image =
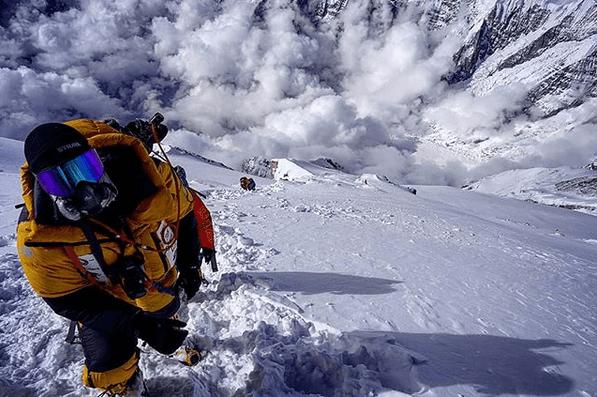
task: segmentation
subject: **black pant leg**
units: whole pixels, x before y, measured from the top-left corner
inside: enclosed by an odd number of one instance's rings
[[[98,372],[105,372],[117,368],[127,362],[135,352],[138,354],[137,342],[137,338],[130,335],[108,335],[88,327],[79,327],[79,332],[85,358],[85,363],[89,371]]]

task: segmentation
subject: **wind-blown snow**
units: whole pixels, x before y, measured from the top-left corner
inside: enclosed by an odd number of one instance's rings
[[[208,164],[187,155],[171,155],[174,162],[185,166],[191,185],[205,194],[215,222],[220,274],[206,273],[210,283],[188,306],[188,326],[192,337],[210,353],[196,368],[185,368],[143,346],[141,364],[152,395],[193,396],[269,395],[274,396],[396,396],[415,393],[422,396],[561,395],[590,397],[596,394],[597,338],[597,224],[591,215],[445,187],[417,186],[417,196],[370,174],[361,178],[328,169],[310,167],[311,177],[290,181],[256,178],[257,191],[245,192],[238,185],[240,173]],[[36,297],[25,280],[16,255],[14,230],[17,215],[19,143],[3,139],[0,143],[2,193],[0,203],[0,395],[22,396],[95,395],[81,389],[79,372],[83,357],[79,346],[64,343],[67,324]]]

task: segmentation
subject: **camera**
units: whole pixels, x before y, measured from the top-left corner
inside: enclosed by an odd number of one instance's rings
[[[164,120],[164,116],[158,112],[153,115],[149,121],[139,119],[129,122],[124,128],[120,129],[127,134],[134,136],[142,141],[148,152],[152,151],[153,144],[160,142],[165,138],[168,133],[168,128],[166,125],[162,124]],[[153,135],[155,130],[155,136]]]
[[[161,113],[157,112],[156,112],[149,121],[149,123],[154,125],[157,126],[161,124],[165,119],[164,117]]]
[[[147,277],[144,271],[142,260],[133,256],[129,256],[121,259],[118,265],[119,269],[120,282],[123,289],[127,296],[131,299],[137,299],[146,295],[147,291],[145,282]]]

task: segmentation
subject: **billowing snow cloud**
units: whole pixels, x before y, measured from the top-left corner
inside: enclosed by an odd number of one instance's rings
[[[23,128],[29,128],[42,122],[54,121],[58,113],[65,118],[81,115],[112,114],[128,114],[121,108],[119,100],[104,93],[93,78],[88,76],[74,77],[54,72],[40,72],[21,65],[18,69],[0,68],[0,122],[0,128],[5,136],[13,136],[22,137]]]
[[[344,72],[343,85],[343,95],[358,107],[360,114],[378,117],[388,123],[400,122],[407,114],[417,107],[417,100],[428,96],[439,97],[443,89],[442,76],[448,72],[452,66],[452,56],[458,48],[459,40],[448,37],[434,44],[430,33],[410,20],[393,22],[388,6],[376,24],[388,25],[383,34],[371,34],[371,25],[368,19],[369,10],[367,5],[356,2],[351,4],[343,15],[343,21],[346,28],[339,40],[339,68]]]
[[[457,131],[461,137],[473,136],[477,132],[485,136],[497,133],[504,124],[508,110],[513,112],[519,108],[524,97],[527,92],[524,87],[510,86],[506,88],[498,88],[483,96],[477,96],[467,91],[456,92],[427,107],[423,112],[425,120],[433,124],[439,125],[452,131]]]
[[[135,117],[145,117],[158,110],[164,112],[172,129],[171,142],[188,145],[205,155],[235,165],[250,156],[313,158],[332,157],[352,172],[374,172],[402,177],[413,182],[460,184],[471,172],[458,162],[442,167],[431,164],[417,164],[412,154],[417,150],[416,138],[428,134],[430,127],[457,131],[461,138],[499,134],[508,114],[518,108],[526,91],[525,87],[507,87],[483,97],[448,88],[442,77],[453,67],[452,56],[462,43],[456,36],[430,32],[415,20],[413,9],[396,17],[390,1],[352,2],[339,17],[316,21],[313,16],[314,2],[275,0],[258,2],[201,0],[129,0],[116,2],[108,0],[53,1],[27,0],[6,9],[0,32],[0,135],[21,138],[37,123],[79,117],[115,117],[124,122]]]

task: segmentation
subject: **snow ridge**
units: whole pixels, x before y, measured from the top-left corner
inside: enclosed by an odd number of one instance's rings
[[[388,180],[374,175],[355,176],[328,169],[303,181],[258,179],[256,192],[246,192],[236,186],[240,173],[180,153],[172,155],[172,160],[185,166],[191,185],[205,193],[215,224],[221,273],[205,272],[209,283],[187,306],[182,315],[195,342],[209,353],[199,365],[190,369],[143,346],[141,364],[152,395],[185,396],[394,396],[577,395],[590,396],[597,392],[594,371],[597,362],[597,334],[595,327],[597,232],[593,216],[443,187],[418,186],[415,196]],[[7,188],[0,197],[0,396],[92,396],[97,394],[80,388],[81,347],[64,343],[68,322],[53,314],[32,292],[23,275],[15,251],[14,229],[18,211],[11,206],[19,196],[17,173],[0,172],[0,180]]]
[[[568,167],[558,168],[538,168],[514,170],[508,171],[487,177],[465,186],[466,189],[539,203],[554,206],[576,210],[590,214],[597,215],[597,201],[594,196],[597,191],[597,172],[591,168],[576,169]]]

